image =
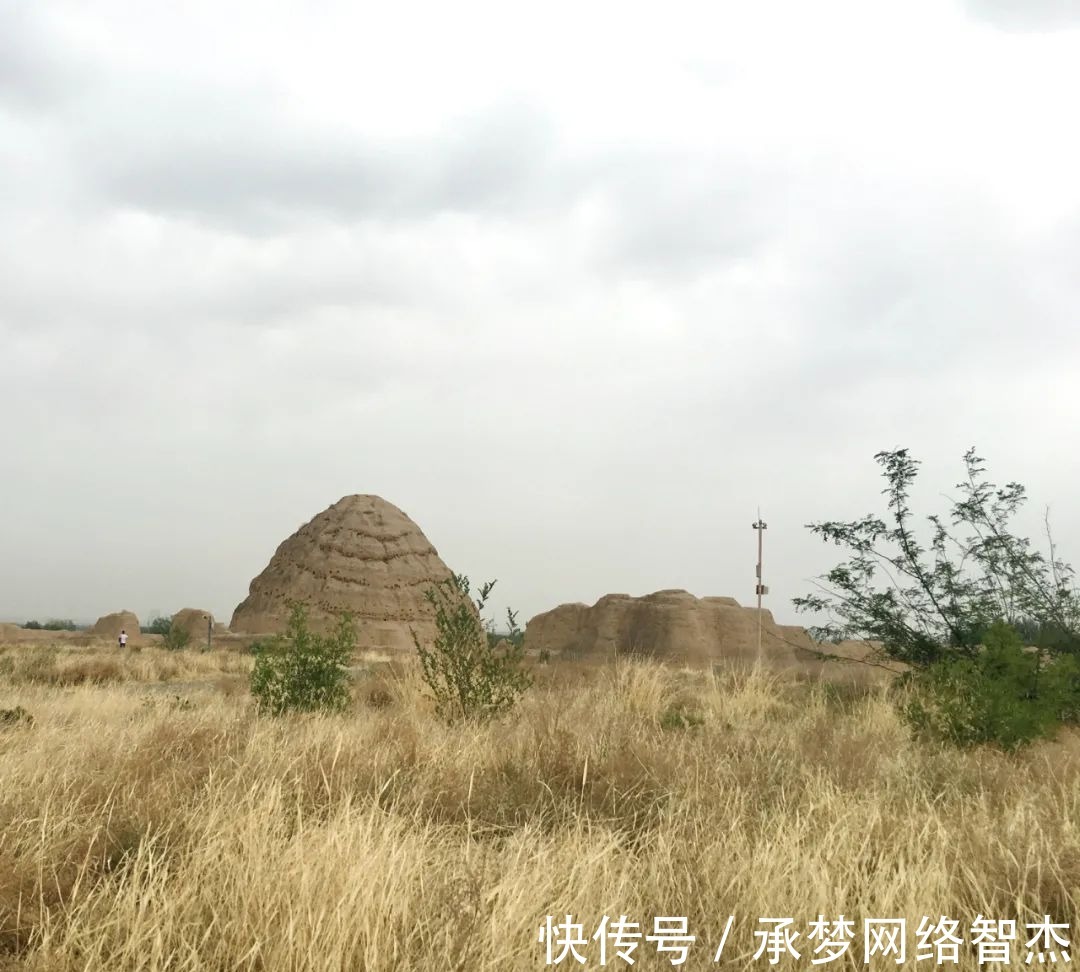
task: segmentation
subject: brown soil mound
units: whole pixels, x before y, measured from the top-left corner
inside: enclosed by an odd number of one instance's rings
[[[613,660],[620,658],[648,658],[693,667],[706,667],[718,663],[749,667],[757,661],[758,615],[756,608],[741,607],[732,597],[696,597],[683,590],[666,590],[640,597],[618,594],[606,595],[591,607],[582,603],[566,604],[532,618],[526,627],[525,644],[528,651],[544,651],[565,657]],[[806,675],[831,675],[842,671],[862,680],[880,678],[880,670],[865,665],[821,660],[820,652],[862,661],[871,655],[871,647],[862,644],[818,645],[802,627],[777,625],[770,611],[761,611],[761,659],[769,668],[789,670]]]
[[[213,616],[211,612],[199,609],[185,608],[172,615],[171,626],[182,630],[186,632],[191,642],[195,644],[205,644],[207,637],[208,621],[214,625]]]
[[[433,613],[423,594],[428,588],[452,575],[418,526],[404,512],[376,495],[346,496],[311,520],[280,545],[267,567],[251,582],[249,596],[234,610],[230,631],[253,634],[283,632],[289,613],[289,600],[306,603],[313,631],[326,631],[334,627],[338,613],[350,611],[357,624],[360,648],[413,648],[410,626],[425,640],[434,636]]]
[[[140,642],[140,626],[138,617],[132,611],[121,611],[101,617],[90,629],[88,633],[97,638],[105,638],[116,643],[122,629],[128,635],[128,644]]]

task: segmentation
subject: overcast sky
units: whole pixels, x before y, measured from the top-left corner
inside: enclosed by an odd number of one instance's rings
[[[756,507],[765,519],[767,603],[781,620],[797,620],[789,602],[838,559],[803,524],[879,509],[877,451],[904,445],[925,461],[918,504],[932,511],[960,477],[962,452],[975,444],[997,480],[1027,484],[1034,530],[1049,504],[1061,554],[1080,563],[1080,127],[1080,2],[1062,0],[584,3],[116,2],[0,1],[0,620],[207,607],[225,621],[282,539],[345,493],[379,493],[415,519],[453,569],[500,581],[495,591],[526,618],[559,603],[676,587],[753,602]]]

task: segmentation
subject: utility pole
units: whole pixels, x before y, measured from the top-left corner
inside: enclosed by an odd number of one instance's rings
[[[752,525],[758,535],[758,556],[756,570],[757,582],[756,586],[758,626],[757,635],[757,662],[760,667],[762,660],[761,644],[762,628],[762,596],[768,593],[768,589],[762,582],[763,540],[763,531],[767,528],[767,524],[761,519],[759,507],[757,521]]]

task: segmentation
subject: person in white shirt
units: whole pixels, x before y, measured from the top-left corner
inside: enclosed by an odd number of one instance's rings
[[[122,628],[118,639],[120,648],[126,647],[128,637],[125,630]]]

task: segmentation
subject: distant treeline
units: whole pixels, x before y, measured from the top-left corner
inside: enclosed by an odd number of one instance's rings
[[[43,624],[35,620],[29,621],[22,625],[23,629],[32,630],[65,631],[74,631],[78,630],[78,626],[70,619],[50,619]]]

